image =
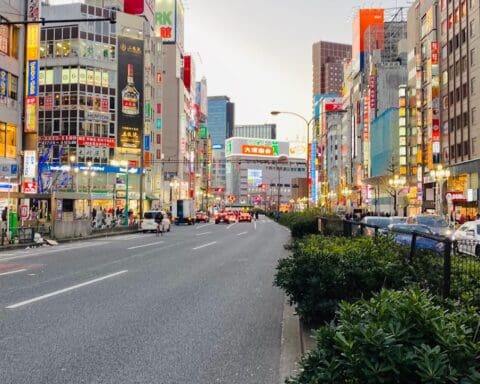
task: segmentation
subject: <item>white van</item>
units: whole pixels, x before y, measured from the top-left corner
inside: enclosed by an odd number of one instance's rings
[[[145,233],[148,231],[156,232],[157,228],[157,224],[155,221],[155,217],[158,212],[162,212],[163,218],[161,228],[162,232],[170,232],[170,221],[166,213],[162,211],[145,211],[143,217],[141,221],[140,229]]]

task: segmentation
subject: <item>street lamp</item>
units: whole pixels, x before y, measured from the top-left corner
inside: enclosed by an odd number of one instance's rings
[[[399,175],[394,175],[394,177],[389,179],[388,182],[391,188],[393,188],[394,192],[393,196],[394,200],[394,216],[398,216],[397,207],[397,197],[400,190],[403,189],[406,184],[406,182],[405,178],[400,178]]]
[[[439,215],[443,215],[442,196],[443,183],[450,177],[450,173],[449,169],[444,169],[440,163],[435,171],[435,169],[430,172],[431,175],[437,184],[436,203],[436,210]]]
[[[128,165],[128,161],[126,160],[117,161],[119,160],[113,160],[112,159],[111,164],[115,166],[121,167],[125,167],[125,187],[126,185],[125,197],[124,218],[123,216],[124,225],[127,226],[128,224],[129,213],[128,202],[129,193],[128,192],[129,187],[128,182],[129,170]],[[121,168],[120,169],[121,172]]]
[[[310,131],[310,126],[315,119],[315,117],[313,117],[309,120],[297,113],[288,111],[271,111],[271,115],[276,116],[280,114],[287,114],[295,116],[299,118],[305,122],[306,126],[307,137],[306,156],[306,171],[307,193],[307,207],[308,209],[310,205],[309,184],[309,153]]]

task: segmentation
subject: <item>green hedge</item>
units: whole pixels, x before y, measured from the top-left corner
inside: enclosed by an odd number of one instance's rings
[[[321,215],[321,211],[317,208],[313,208],[302,212],[297,212],[285,213],[281,214],[278,220],[279,224],[283,225],[287,227],[291,230],[292,237],[296,238],[300,238],[310,234],[318,234],[318,219]]]
[[[400,289],[413,283],[440,293],[443,279],[443,261],[441,257],[425,253],[418,253],[413,262],[408,263],[408,249],[397,245],[389,236],[348,238],[313,235],[293,242],[292,253],[289,257],[279,260],[275,277],[275,284],[285,290],[291,302],[296,304],[297,311],[305,322],[315,322],[329,320],[333,317],[339,301],[344,300],[350,301],[361,298],[368,298],[383,288]]]
[[[361,300],[353,304],[344,302],[340,305],[337,322],[321,327],[316,333],[317,347],[302,359],[300,373],[296,378],[287,379],[286,383],[297,384],[386,383],[472,383],[480,383],[480,352],[479,333],[480,317],[473,308],[463,308],[458,304],[451,304],[451,308],[447,309],[437,303],[435,298],[424,291],[415,290],[397,291],[383,290],[368,301]]]

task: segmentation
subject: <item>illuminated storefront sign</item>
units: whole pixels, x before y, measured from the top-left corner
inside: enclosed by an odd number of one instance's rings
[[[28,133],[37,131],[38,96],[39,80],[39,50],[40,28],[39,24],[30,24],[27,26],[26,49],[26,76],[25,91],[26,95],[25,100],[25,116],[24,131]],[[35,1],[29,1],[29,13],[31,8],[32,15],[31,13],[30,18],[38,17],[39,4]]]
[[[274,155],[274,151],[273,147],[262,146],[246,145],[242,145],[242,154],[252,155],[267,156],[272,156]]]
[[[36,177],[36,166],[37,168],[36,151],[34,150],[25,150],[24,153],[24,170],[23,175],[28,178],[32,178]]]

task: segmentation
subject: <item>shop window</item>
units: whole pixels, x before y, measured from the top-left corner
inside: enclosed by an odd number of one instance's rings
[[[4,123],[0,123],[0,157],[16,158],[16,134],[17,136],[16,127],[13,125]]]

